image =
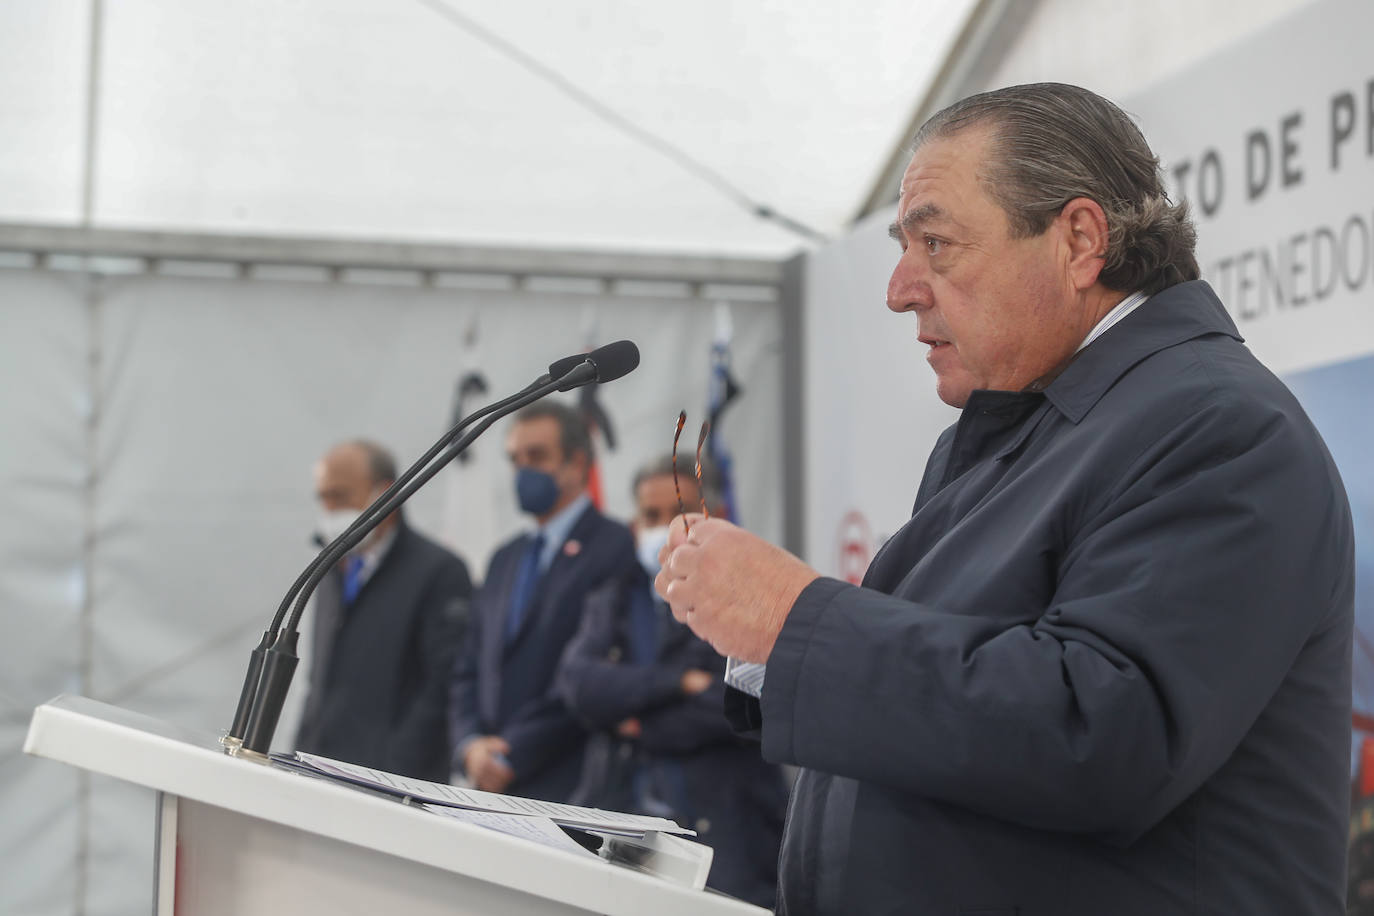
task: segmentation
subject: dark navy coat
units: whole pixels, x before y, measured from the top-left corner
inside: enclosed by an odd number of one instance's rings
[[[630,575],[589,595],[581,630],[567,648],[559,678],[560,691],[574,712],[596,731],[589,740],[583,779],[574,803],[667,816],[699,832],[695,839],[715,849],[707,886],[771,909],[775,899],[778,851],[787,794],[780,768],[762,760],[757,743],[737,737],[723,713],[724,658],[668,614],[666,606],[655,606],[648,577],[637,563]],[[657,637],[651,657],[635,658],[630,615],[647,612],[659,621]],[[713,673],[717,678],[708,690],[689,698],[679,689],[683,671],[695,668]],[[643,731],[637,740],[627,741],[615,735],[614,728],[627,718],[637,718]],[[668,809],[644,809],[641,803],[646,792]]]
[[[504,624],[518,567],[531,535],[522,535],[504,544],[493,556],[485,580],[474,598],[468,636],[454,668],[450,697],[451,732],[455,745],[481,735],[497,734],[510,744],[509,762],[516,775],[507,793],[563,803],[571,797],[581,771],[586,732],[554,691],[554,676],[567,643],[578,630],[586,593],[636,564],[633,539],[628,529],[588,507],[572,527],[570,534],[539,581],[529,607],[513,640],[505,641]]]
[[[1089,346],[1041,393],[976,392],[930,457],[912,518],[873,559],[862,588],[826,578],[809,585],[793,607],[770,658],[761,707],[732,697],[733,713],[761,726],[765,758],[802,765],[782,854],[780,912],[1008,916],[1330,916],[1344,913],[1344,866],[1349,798],[1353,537],[1347,496],[1322,441],[1289,391],[1251,356],[1212,290],[1199,280],[1160,292]]]
[[[446,714],[448,680],[473,588],[463,560],[400,522],[388,551],[350,606],[341,600],[341,575],[336,568],[320,582],[315,597],[309,692],[297,736],[296,749],[427,780],[448,781],[450,751]]]

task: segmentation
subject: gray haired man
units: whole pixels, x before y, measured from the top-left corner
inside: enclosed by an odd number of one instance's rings
[[[1040,83],[973,96],[935,115],[919,132],[891,231],[901,250],[888,289],[888,308],[913,317],[941,399],[963,411],[930,456],[911,520],[877,554],[861,587],[823,577],[796,558],[718,519],[674,523],[656,586],[678,617],[719,651],[768,666],[761,699],[727,696],[737,723],[760,731],[766,759],[801,766],[780,859],[779,913],[908,913],[993,916],[1127,916],[1344,913],[1353,593],[1353,536],[1347,496],[1322,441],[1289,391],[1249,354],[1222,304],[1198,275],[1188,214],[1166,198],[1156,159],[1131,120],[1109,101],[1077,87]]]

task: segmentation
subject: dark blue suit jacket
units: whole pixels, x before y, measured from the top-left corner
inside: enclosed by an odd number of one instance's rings
[[[401,523],[391,546],[352,604],[345,606],[341,598],[341,576],[336,568],[320,582],[315,598],[310,690],[295,744],[297,749],[427,780],[448,781],[450,752],[445,715],[448,676],[467,615],[472,588],[467,568],[460,558]]]
[[[568,801],[579,779],[586,733],[553,690],[554,678],[562,653],[579,626],[586,593],[607,580],[621,575],[636,562],[632,537],[628,529],[589,507],[574,525],[566,541],[538,583],[529,609],[512,641],[504,640],[505,620],[517,570],[530,536],[522,535],[501,546],[494,555],[485,580],[474,599],[468,638],[455,666],[450,694],[451,732],[456,745],[476,736],[498,734],[510,744],[509,761],[516,775],[507,793],[552,801]]]
[[[662,608],[655,658],[646,661],[631,658],[630,614],[652,603],[649,580],[638,563],[630,574],[595,591],[588,599],[581,630],[568,647],[559,675],[559,689],[574,712],[596,731],[589,740],[583,778],[574,803],[617,810],[637,810],[641,799],[635,789],[636,775],[657,801],[668,804],[670,811],[646,810],[642,813],[665,814],[698,831],[697,839],[716,850],[707,884],[713,888],[772,909],[776,891],[776,863],[787,793],[780,769],[762,760],[757,743],[737,737],[723,712],[724,659]],[[711,688],[691,698],[680,692],[681,673],[693,668],[717,675]],[[635,741],[624,741],[613,732],[616,725],[632,716],[640,721],[643,735]]]

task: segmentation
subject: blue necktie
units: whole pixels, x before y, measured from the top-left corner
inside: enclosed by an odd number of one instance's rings
[[[545,543],[544,535],[540,533],[534,536],[527,545],[518,569],[506,618],[504,638],[508,643],[515,637],[526,614],[540,575],[539,562]]]
[[[342,597],[345,603],[350,604],[355,600],[362,586],[362,571],[364,564],[364,557],[351,555],[344,560]]]

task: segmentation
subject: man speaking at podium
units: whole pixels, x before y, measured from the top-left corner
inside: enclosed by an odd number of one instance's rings
[[[1346,496],[1324,444],[1289,391],[1255,360],[1197,267],[1188,213],[1167,199],[1155,157],[1130,119],[1108,101],[1079,88],[1045,83],[976,95],[933,116],[918,133],[891,231],[902,249],[888,289],[888,308],[913,315],[942,399],[963,412],[930,454],[911,519],[874,558],[861,588],[820,576],[794,557],[721,520],[675,521],[656,586],[680,619],[723,653],[767,665],[760,701],[735,692],[726,698],[737,724],[759,730],[766,759],[801,766],[781,855],[779,914],[918,913],[930,916],[1283,916],[1343,913],[1349,758],[1354,539]]]

